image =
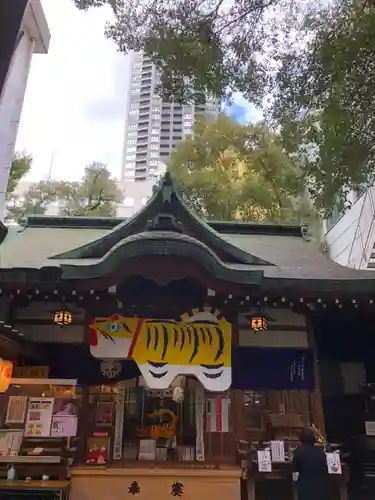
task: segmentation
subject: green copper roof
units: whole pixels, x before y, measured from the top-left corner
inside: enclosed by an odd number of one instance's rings
[[[166,217],[171,216],[180,224],[184,233],[190,235],[205,244],[223,260],[234,263],[258,265],[273,265],[260,258],[243,251],[221,237],[219,232],[215,231],[208,223],[198,218],[185,204],[179,195],[169,174],[167,172],[159,189],[145,207],[132,218],[121,223],[108,234],[97,240],[81,246],[67,252],[60,253],[52,257],[58,259],[83,259],[102,258],[118,243],[132,235],[143,232],[158,216]]]
[[[213,276],[227,283],[245,285],[260,287],[264,293],[279,291],[283,293],[288,291],[307,290],[319,297],[321,293],[341,295],[345,294],[351,298],[366,294],[375,295],[375,276],[373,271],[361,271],[344,267],[333,262],[321,249],[319,245],[304,238],[300,227],[279,225],[216,221],[204,222],[189,210],[177,193],[168,174],[161,187],[146,207],[134,217],[128,220],[109,218],[31,216],[27,219],[25,227],[18,231],[12,231],[0,247],[0,278],[5,288],[7,283],[17,283],[29,287],[36,283],[49,283],[53,286],[72,286],[75,281],[116,275],[118,270],[131,274],[131,262],[138,257],[165,257],[171,255],[193,260]]]

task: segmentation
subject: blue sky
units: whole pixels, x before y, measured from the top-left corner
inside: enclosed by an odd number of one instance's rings
[[[232,105],[225,110],[226,114],[234,119],[241,124],[246,124],[251,122],[255,122],[259,121],[262,117],[262,113],[252,105],[245,100],[241,95],[241,94],[236,93],[233,98],[234,101]]]
[[[118,52],[115,44],[104,37],[104,26],[111,16],[111,9],[107,7],[81,12],[74,7],[72,0],[41,0],[51,32],[51,43],[48,55],[34,55],[32,62],[16,146],[17,150],[25,150],[33,155],[34,161],[29,180],[36,181],[47,177],[53,157],[52,176],[74,181],[81,177],[85,165],[93,161],[100,161],[107,164],[116,178],[120,176],[124,129],[126,85],[130,59]],[[238,94],[234,98],[235,103],[228,112],[242,123],[259,120],[260,114]]]

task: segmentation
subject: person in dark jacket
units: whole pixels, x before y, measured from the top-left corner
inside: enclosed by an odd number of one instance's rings
[[[328,472],[325,453],[322,448],[315,446],[315,434],[311,429],[306,429],[301,432],[300,439],[300,446],[295,450],[293,458],[293,471],[298,474],[297,485],[298,500],[326,500],[327,496],[327,480]]]

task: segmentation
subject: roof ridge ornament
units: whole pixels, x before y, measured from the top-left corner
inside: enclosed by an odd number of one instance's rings
[[[176,192],[175,187],[170,174],[169,172],[166,172],[164,176],[161,181],[160,192],[162,198],[163,204],[166,203],[171,203],[172,199],[172,195]]]
[[[149,220],[147,223],[147,231],[171,231],[181,233],[183,232],[183,227],[180,221],[177,220],[175,216],[169,213],[160,213],[155,216],[153,220]]]

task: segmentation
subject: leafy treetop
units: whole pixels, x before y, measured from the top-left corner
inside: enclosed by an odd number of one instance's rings
[[[57,203],[58,215],[83,216],[116,216],[116,205],[122,200],[122,194],[106,166],[98,162],[94,162],[86,167],[81,182],[69,182],[52,180],[39,182],[32,185],[23,197],[14,197],[8,204],[8,219],[20,220],[24,215],[35,214],[44,214],[50,205]]]
[[[13,157],[13,158],[9,175],[6,194],[6,198],[9,199],[17,186],[20,180],[31,170],[32,162],[32,156],[24,152],[16,152]]]
[[[282,0],[234,0],[229,4],[224,0],[149,0],[143,3],[136,0],[74,0],[77,7],[83,10],[108,4],[112,7],[115,17],[114,23],[107,26],[107,36],[114,40],[121,52],[142,51],[151,58],[161,72],[161,82],[160,89],[164,98],[171,98],[185,102],[203,102],[207,96],[223,97],[232,91],[240,91],[252,102],[260,104],[266,84],[266,70],[265,65],[258,56],[262,48],[263,36],[263,25],[261,21],[268,9],[282,2]]]
[[[280,54],[280,68],[277,75],[272,113],[276,124],[280,124],[286,150],[298,156],[303,165],[311,196],[317,208],[328,215],[333,208],[343,209],[348,191],[373,184],[375,177],[375,102],[373,97],[375,92],[375,11],[371,2],[362,3],[355,0],[342,0],[306,18],[305,28],[309,41],[304,45]]]
[[[216,123],[200,121],[195,125],[193,136],[189,137],[182,141],[171,156],[168,167],[186,200],[199,215],[207,219],[285,222],[300,222],[304,215],[305,206],[301,197],[303,187],[297,166],[282,150],[278,136],[262,125],[254,126],[241,126],[227,117],[221,116]]]
[[[375,177],[375,103],[374,96],[375,44],[375,0],[337,0],[333,2],[301,0],[203,0],[149,0],[142,2],[135,0],[73,0],[80,9],[110,4],[114,13],[114,22],[107,27],[107,36],[114,40],[121,51],[144,51],[159,68],[161,75],[160,91],[165,99],[173,98],[185,102],[199,102],[210,96],[226,97],[235,91],[241,92],[247,100],[264,108],[265,102],[271,102],[268,117],[273,120],[272,125],[282,133],[284,150],[297,160],[315,207],[326,215],[334,208],[343,208],[348,190],[373,184]]]

